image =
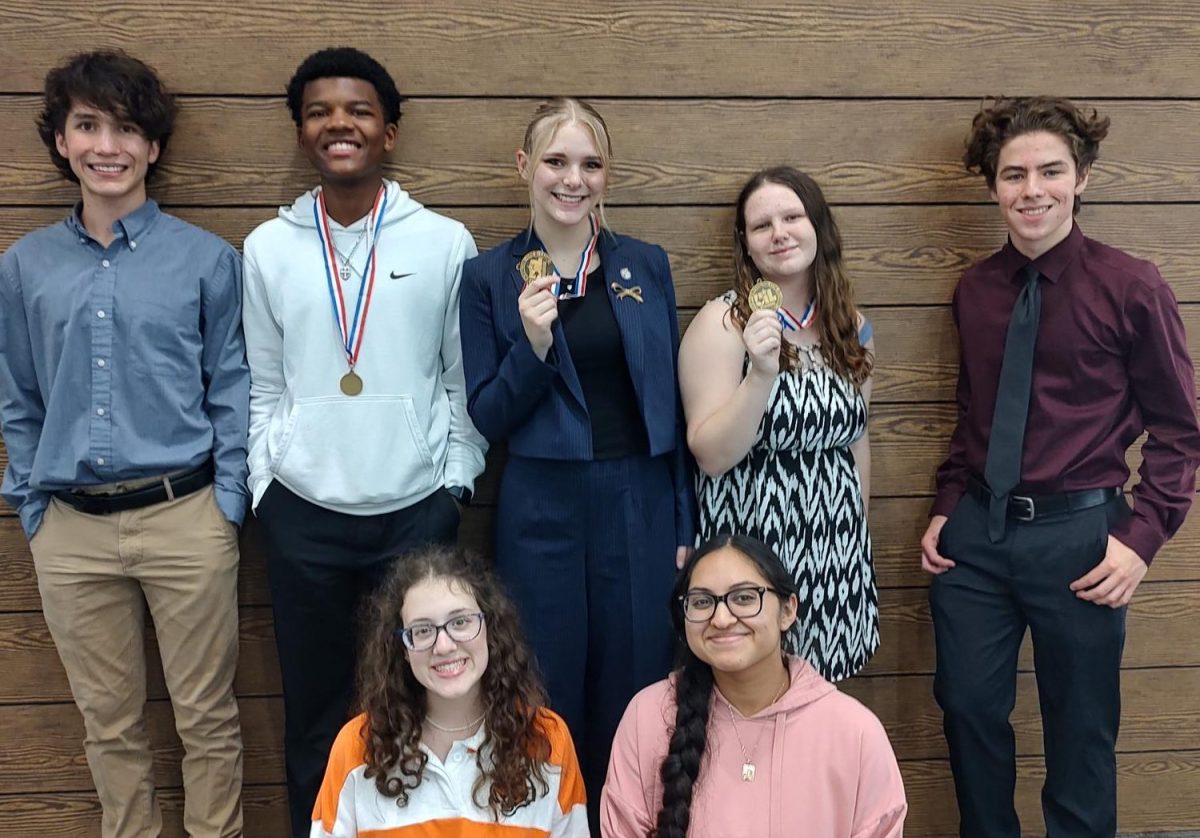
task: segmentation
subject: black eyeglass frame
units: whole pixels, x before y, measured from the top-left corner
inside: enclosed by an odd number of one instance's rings
[[[768,586],[743,586],[731,589],[724,594],[718,595],[710,593],[689,592],[677,597],[685,621],[692,623],[703,623],[708,622],[715,616],[718,605],[724,603],[730,614],[737,619],[750,619],[761,614],[765,600],[765,595],[768,591],[781,597],[785,594],[776,588]],[[753,613],[745,614],[738,614],[731,605],[728,599],[731,595],[747,592],[752,590],[758,594],[758,607]],[[709,597],[714,601],[711,610],[706,616],[699,618],[688,617],[687,599],[696,595]]]
[[[433,640],[426,646],[416,647],[412,632],[414,627],[403,627],[396,630],[395,635],[399,638],[406,649],[417,652],[427,651],[436,646],[439,633],[444,632],[450,640],[456,643],[467,643],[478,638],[486,621],[486,615],[481,611],[457,614],[442,624],[429,624],[421,623],[418,627],[434,629]],[[477,631],[469,637],[457,638],[449,630],[450,624],[465,617],[478,617]]]

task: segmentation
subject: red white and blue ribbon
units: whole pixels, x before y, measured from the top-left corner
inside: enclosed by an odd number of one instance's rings
[[[800,330],[809,328],[815,320],[817,309],[815,297],[809,304],[799,319],[790,310],[782,306],[777,310],[777,316],[785,330]]]
[[[370,240],[362,273],[363,281],[360,286],[352,317],[347,318],[347,307],[341,284],[338,280],[337,254],[329,227],[328,216],[322,191],[318,192],[313,210],[318,236],[321,242],[328,287],[336,326],[344,348],[350,369],[356,365],[362,345],[366,322],[375,282],[377,261],[376,252],[379,231],[386,213],[387,201],[386,187],[381,186],[367,221],[367,228],[370,232]]]
[[[591,214],[588,219],[591,226],[591,237],[583,249],[580,259],[580,263],[574,278],[568,283],[560,282],[555,284],[552,292],[561,299],[582,298],[586,293],[586,287],[588,270],[599,239],[599,225],[595,214]],[[555,274],[561,281],[561,276],[556,269]]]

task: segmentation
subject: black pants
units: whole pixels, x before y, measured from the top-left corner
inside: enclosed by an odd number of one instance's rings
[[[350,715],[354,692],[354,674],[358,647],[357,618],[361,604],[382,582],[395,556],[429,543],[454,544],[460,517],[454,499],[443,488],[410,507],[377,516],[356,516],[334,512],[306,501],[275,480],[261,499],[255,513],[266,535],[268,576],[272,599],[275,635],[281,671],[285,711],[285,760],[292,833],[296,838],[307,838],[311,831],[311,816],[334,738]]]
[[[1120,716],[1120,667],[1125,635],[1125,611],[1080,601],[1068,586],[1104,558],[1110,526],[1131,513],[1121,496],[1103,506],[1026,523],[1009,520],[1004,539],[998,544],[989,543],[986,507],[969,494],[963,498],[942,530],[938,550],[957,564],[931,582],[930,599],[936,635],[937,663],[934,692],[942,709],[960,813],[960,835],[975,838],[1019,838],[1021,832],[1013,800],[1016,777],[1014,734],[1009,719],[1015,702],[1017,657],[1027,626],[1031,632],[1043,730],[1046,770],[1042,802],[1048,838],[1115,836],[1116,828],[1116,781],[1115,748]]]

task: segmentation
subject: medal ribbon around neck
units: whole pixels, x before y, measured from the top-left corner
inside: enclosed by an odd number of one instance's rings
[[[804,311],[801,317],[797,318],[793,313],[784,306],[780,306],[777,310],[777,316],[785,330],[799,330],[809,328],[815,320],[817,309],[815,296]]]
[[[573,291],[562,290],[563,283],[557,283],[553,291],[561,299],[582,298],[586,292],[586,288],[588,269],[599,239],[599,226],[595,213],[588,216],[591,229],[591,237],[583,249],[580,259],[580,263],[574,278],[569,286]],[[561,277],[556,268],[555,275]]]
[[[349,367],[353,371],[361,351],[367,316],[375,282],[377,261],[376,248],[380,228],[386,213],[387,201],[386,187],[381,186],[367,221],[367,229],[371,231],[369,244],[362,273],[363,281],[360,286],[352,319],[348,319],[346,302],[341,285],[337,280],[337,258],[329,225],[323,192],[318,192],[313,210],[318,236],[321,241],[323,258],[335,324],[343,345]]]

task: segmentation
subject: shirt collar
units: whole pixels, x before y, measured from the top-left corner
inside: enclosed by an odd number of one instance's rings
[[[1057,282],[1082,249],[1084,242],[1084,237],[1078,224],[1073,222],[1072,229],[1066,238],[1035,260],[1031,260],[1015,248],[1010,238],[1002,249],[1004,274],[1014,280],[1022,279],[1024,270],[1028,264],[1034,264],[1044,278],[1052,282]]]
[[[114,223],[115,233],[123,234],[125,239],[132,242],[138,241],[153,224],[162,213],[154,199],[147,199],[142,205]],[[81,201],[76,203],[67,221],[68,227],[81,236],[91,237],[83,224],[81,216],[83,205]]]

